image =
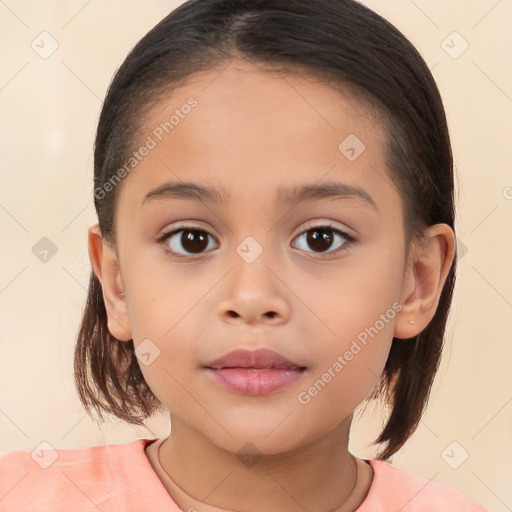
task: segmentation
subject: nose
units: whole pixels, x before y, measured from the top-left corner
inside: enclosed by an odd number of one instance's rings
[[[223,291],[224,295],[219,304],[218,312],[223,321],[230,323],[244,323],[252,325],[260,323],[281,324],[288,321],[290,314],[290,306],[287,298],[286,287],[272,269],[268,267],[264,261],[258,260],[252,263],[241,261],[235,263],[235,267],[229,272],[225,279]]]

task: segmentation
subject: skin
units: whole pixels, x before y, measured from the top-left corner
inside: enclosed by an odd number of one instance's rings
[[[111,335],[123,341],[133,340],[136,347],[148,337],[161,353],[149,366],[140,365],[147,383],[172,416],[172,434],[160,442],[160,467],[155,444],[148,446],[147,456],[171,496],[184,511],[195,504],[198,510],[329,511],[346,502],[342,510],[354,510],[364,499],[372,482],[372,469],[360,459],[356,489],[354,465],[347,448],[352,413],[374,387],[387,359],[393,337],[410,338],[421,332],[434,315],[454,254],[454,235],[449,226],[440,223],[425,230],[423,242],[405,246],[402,201],[385,164],[385,137],[381,128],[358,101],[310,77],[296,74],[271,73],[236,59],[226,66],[197,74],[149,113],[140,135],[141,145],[154,128],[193,96],[199,104],[157,144],[122,183],[116,211],[117,251],[103,241],[97,225],[89,229],[89,252],[92,266],[102,285]],[[268,347],[307,368],[299,380],[267,396],[245,396],[227,390],[212,381],[201,366],[239,347],[249,348]],[[274,200],[275,188],[328,181],[344,182],[364,189],[376,203],[376,210],[358,198],[316,199],[293,206]],[[297,397],[319,379],[365,328],[372,326],[396,302],[401,308],[309,403],[301,404]],[[149,191],[170,180],[224,187],[232,198],[229,206],[200,201],[168,198],[141,203]],[[207,231],[210,241],[202,253],[179,257],[164,250],[165,245],[187,254],[179,235],[159,246],[154,239],[182,223]],[[328,223],[356,238],[352,243],[336,237],[325,253],[307,244],[307,230]],[[337,148],[350,133],[365,143],[365,150],[352,162]],[[235,250],[248,235],[262,247],[261,256],[249,264]],[[248,442],[260,459],[250,467],[236,456]]]

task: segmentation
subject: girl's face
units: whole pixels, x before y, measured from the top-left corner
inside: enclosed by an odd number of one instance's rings
[[[265,72],[244,62],[233,61],[229,66],[198,74],[149,113],[131,160],[126,162],[129,175],[123,183],[116,212],[120,273],[118,282],[126,297],[126,310],[121,300],[108,326],[116,338],[134,340],[144,377],[153,391],[176,419],[219,446],[234,452],[251,442],[262,453],[280,453],[322,437],[339,425],[350,425],[350,415],[376,384],[385,364],[404,300],[411,291],[408,281],[401,198],[392,183],[385,162],[385,134],[358,102],[311,78]],[[305,368],[287,385],[267,394],[248,395],[225,388],[205,365],[237,348],[269,348]],[[210,192],[174,193],[171,187],[186,183]],[[158,242],[164,233],[185,230]],[[152,193],[166,184],[166,192]],[[299,192],[309,186],[309,194]]]

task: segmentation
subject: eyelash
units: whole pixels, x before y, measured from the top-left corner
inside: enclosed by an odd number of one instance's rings
[[[176,234],[185,231],[198,231],[212,237],[212,235],[205,230],[197,226],[189,225],[182,225],[171,230],[161,234],[155,241],[159,245],[163,246],[164,250],[176,257],[191,258],[199,257],[208,252],[193,254],[192,253],[187,255],[178,253],[170,248],[165,243]],[[324,252],[304,251],[308,253],[321,255],[326,254],[331,255],[348,250],[347,246],[356,241],[354,237],[345,232],[327,224],[328,225],[320,225],[311,227],[299,234],[296,239],[311,231],[318,230],[326,230],[331,231],[335,234],[345,239],[345,243],[340,247],[332,251]]]

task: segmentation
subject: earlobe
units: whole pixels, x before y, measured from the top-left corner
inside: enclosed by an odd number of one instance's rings
[[[412,247],[406,270],[402,288],[402,295],[401,299],[402,309],[396,317],[394,333],[394,337],[405,339],[412,338],[421,332],[428,324],[436,312],[441,293],[455,256],[455,238],[453,230],[446,224],[438,224],[427,227],[421,241]]]
[[[132,339],[125,292],[117,256],[114,251],[110,248],[103,238],[98,224],[89,228],[88,235],[88,248],[89,256],[93,270],[96,276],[101,283],[104,301],[107,312],[108,320],[108,329],[112,336],[121,341],[128,341]]]

